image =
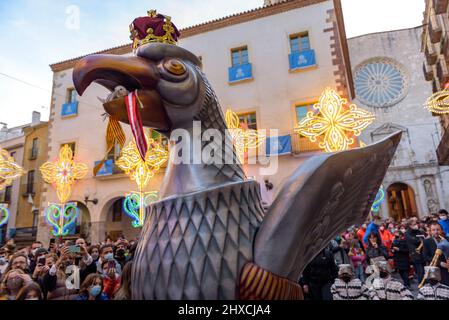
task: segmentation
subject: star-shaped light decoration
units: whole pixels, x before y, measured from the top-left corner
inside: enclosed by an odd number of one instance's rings
[[[375,119],[374,115],[370,112],[359,108],[353,104],[346,108],[347,100],[340,97],[336,91],[327,87],[320,98],[318,103],[314,105],[314,111],[308,112],[306,116],[298,125],[295,129],[296,133],[309,138],[312,142],[316,142],[319,138],[319,147],[329,152],[334,152],[346,150],[355,142],[354,136],[359,136],[363,130],[371,124]]]
[[[240,163],[244,163],[245,159],[245,153],[250,149],[256,149],[263,142],[265,138],[265,134],[258,131],[259,130],[248,129],[246,125],[241,123],[238,114],[229,109],[225,113],[225,120],[230,134],[233,140],[233,143],[237,153],[238,158]]]
[[[75,180],[79,180],[85,177],[88,171],[87,165],[83,163],[76,163],[73,159],[73,153],[71,149],[68,145],[64,145],[59,152],[59,158],[54,162],[45,162],[40,168],[44,181],[50,184],[54,184],[56,187],[57,195],[61,203],[66,203],[71,194],[73,184]]]
[[[149,133],[145,133],[145,137],[147,141],[148,148],[145,157],[145,161],[141,158],[134,139],[121,151],[121,155],[115,164],[129,176],[131,180],[136,182],[139,190],[126,195],[123,205],[125,212],[132,220],[133,227],[142,227],[145,220],[145,207],[157,200],[157,192],[153,191],[147,192],[143,191],[155,174],[168,159],[169,155],[168,150],[160,145],[157,141],[150,137]]]
[[[0,148],[0,190],[2,190],[11,184],[14,179],[18,178],[24,174],[25,170],[15,162],[13,156],[12,158],[6,150]]]
[[[443,90],[435,93],[426,100],[425,106],[430,112],[438,114],[448,114],[449,112],[449,91],[447,88]]]

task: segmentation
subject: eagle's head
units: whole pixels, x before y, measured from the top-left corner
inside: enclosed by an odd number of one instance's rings
[[[205,85],[202,77],[200,60],[191,52],[175,45],[162,43],[149,43],[138,48],[135,56],[100,54],[87,56],[81,59],[76,65],[73,72],[74,87],[81,96],[91,83],[95,82],[116,93],[105,100],[103,106],[107,113],[115,117],[121,122],[129,123],[125,101],[127,92],[137,91],[137,98],[139,102],[139,110],[143,126],[153,128],[168,136],[172,130],[179,128],[192,128],[192,122],[203,106],[205,94]]]

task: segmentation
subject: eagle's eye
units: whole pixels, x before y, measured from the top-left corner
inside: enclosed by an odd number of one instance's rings
[[[184,64],[184,63],[177,59],[168,59],[163,62],[163,66],[165,70],[166,70],[173,75],[179,76],[185,74],[187,70],[185,65]]]

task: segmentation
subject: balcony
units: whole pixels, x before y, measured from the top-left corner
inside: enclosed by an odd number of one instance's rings
[[[98,172],[97,171],[96,177],[105,177],[114,175],[119,174],[123,174],[124,172],[116,165],[112,159],[107,159],[104,163]],[[94,166],[98,165],[101,161],[95,161]]]
[[[296,71],[309,68],[316,66],[316,62],[315,51],[313,50],[309,50],[305,51],[302,51],[294,52],[289,55],[289,59],[290,71]]]
[[[446,13],[448,8],[449,0],[433,0],[433,7],[435,11],[436,14],[439,14]]]
[[[429,23],[428,26],[428,30],[429,36],[431,43],[438,43],[441,41],[442,35],[442,29],[440,21],[440,17],[435,15],[430,15]]]
[[[426,81],[432,81],[434,78],[433,68],[430,66],[428,66],[426,62],[423,62],[423,70],[425,77]]]
[[[436,63],[438,56],[437,52],[436,52],[434,44],[432,44],[428,36],[427,40],[427,44],[425,48],[425,55],[427,60],[427,64],[430,66],[434,65]]]
[[[437,72],[437,76],[439,80],[440,84],[444,85],[445,84],[449,81],[449,72],[446,61],[443,56],[440,56],[440,58],[437,63],[436,67]]]
[[[296,133],[292,133],[291,135],[292,139],[292,153],[295,154],[305,153],[316,152],[320,152],[323,150],[318,146],[318,142],[311,142],[309,138],[303,137]]]
[[[249,64],[245,64],[233,66],[228,69],[228,82],[231,84],[236,83],[247,80],[251,80],[253,79],[252,70],[252,63],[247,63]]]
[[[66,103],[62,105],[61,112],[61,117],[64,118],[76,116],[78,113],[78,102],[76,101],[74,102]]]

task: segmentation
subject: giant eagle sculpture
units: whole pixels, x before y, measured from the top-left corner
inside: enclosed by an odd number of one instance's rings
[[[266,211],[262,208],[259,185],[256,181],[247,179],[239,163],[169,163],[160,191],[160,200],[147,208],[147,216],[135,255],[132,273],[132,299],[302,299],[302,291],[297,283],[304,268],[329,242],[334,236],[352,225],[362,223],[366,218],[402,135],[397,133],[373,145],[339,153],[318,155],[303,163],[285,182],[271,206]],[[232,143],[225,131],[226,125],[220,105],[212,87],[201,70],[201,62],[194,54],[174,44],[179,33],[169,18],[151,11],[148,17],[137,18],[131,26],[135,56],[99,54],[82,58],[74,68],[73,78],[76,89],[81,96],[93,81],[113,92],[104,102],[106,112],[124,123],[135,125],[134,117],[138,115],[143,126],[152,127],[168,137],[176,129],[184,129],[194,138],[199,138],[193,127],[193,121],[201,121],[201,135],[205,130],[216,129],[222,132],[221,146],[224,151]],[[139,100],[136,115],[129,112],[131,92]],[[170,150],[171,156],[182,153],[180,141],[173,141]],[[203,142],[202,147],[218,141]]]

